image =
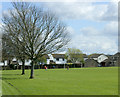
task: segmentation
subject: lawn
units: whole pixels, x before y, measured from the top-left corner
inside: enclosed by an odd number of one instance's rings
[[[116,67],[98,67],[94,68],[77,68],[66,70],[68,69],[49,69],[46,71],[42,69],[38,69],[34,71],[34,79],[29,79],[30,71],[31,70],[26,70],[26,74],[24,75],[19,75],[21,74],[21,70],[10,70],[2,71],[2,94],[5,95],[118,95],[118,68]]]

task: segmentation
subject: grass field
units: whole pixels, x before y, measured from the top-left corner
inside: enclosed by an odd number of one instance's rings
[[[29,79],[30,71],[31,70],[26,70],[26,74],[24,75],[19,75],[21,74],[21,70],[7,70],[2,72],[2,94],[5,95],[118,95],[118,68],[116,67],[97,67],[95,68],[78,68],[68,70],[64,69],[48,69],[47,71],[39,69],[34,71],[34,79]]]
[[[0,96],[1,97],[2,95],[2,79],[1,81],[2,74],[1,73],[2,73],[0,69]]]

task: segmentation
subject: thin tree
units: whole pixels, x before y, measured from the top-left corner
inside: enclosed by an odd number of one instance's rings
[[[25,56],[24,49],[26,49],[22,46],[18,46],[20,47],[16,46],[15,51],[15,57],[22,62],[22,71],[21,75],[24,75],[25,73],[25,60],[28,58]]]
[[[16,45],[23,47],[25,51],[24,52],[27,57],[31,60],[31,69],[30,78],[33,78],[34,66],[34,64],[38,58],[42,57],[44,55],[52,53],[62,49],[69,41],[68,33],[66,29],[66,27],[52,12],[44,10],[41,9],[43,8],[38,8],[30,3],[20,2],[14,3],[16,2],[12,3],[14,9],[14,13],[12,10],[9,12],[9,16],[5,15],[4,15],[2,20],[3,20],[4,25],[3,27],[4,31],[10,33],[11,36],[13,41],[15,41]]]
[[[67,60],[72,62],[74,64],[78,62],[81,63],[83,63],[83,54],[81,50],[74,48],[68,48],[68,49],[65,55]]]

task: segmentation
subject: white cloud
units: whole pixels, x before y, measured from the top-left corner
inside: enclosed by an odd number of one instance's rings
[[[92,27],[88,27],[80,29],[80,33],[78,34],[73,34],[72,36],[72,40],[69,46],[72,47],[78,48],[79,49],[83,51],[83,52],[88,54],[93,53],[98,53],[113,54],[117,52],[118,50],[118,42],[117,27],[117,23],[115,22],[110,22],[103,28],[105,29],[97,30],[96,28]],[[74,31],[73,29],[72,29],[71,27],[72,31]],[[74,33],[76,32],[72,32]],[[117,29],[114,29],[115,28]]]
[[[96,29],[92,27],[85,27],[81,29],[80,28],[80,33],[83,33],[81,34],[88,36],[92,36],[90,35],[95,36],[101,34],[100,31],[99,31]]]
[[[104,28],[103,31],[104,35],[108,35],[114,37],[114,36],[118,36],[118,22],[112,22],[108,23]]]
[[[64,2],[60,3],[46,3],[45,6],[46,6],[56,13],[58,15],[63,19],[85,19],[101,21],[101,20],[104,21],[115,21],[118,19],[116,19],[118,14],[118,10],[117,12],[118,7],[117,3],[111,2],[110,2],[107,4],[92,4],[92,2],[87,3],[75,2]]]
[[[103,36],[99,37],[100,36],[92,37],[94,36],[85,37],[85,35],[83,36],[84,35],[81,35],[74,37],[72,42],[72,46],[80,49],[84,52],[89,54],[92,53],[99,53],[114,54],[116,51],[117,53],[117,47],[116,40],[115,39],[111,39],[107,37]]]
[[[112,2],[110,1],[118,2],[120,0],[22,0],[22,2]],[[12,2],[14,0],[1,0],[1,2]],[[16,2],[17,2],[17,1],[16,0]],[[19,1],[18,0],[18,2],[19,2]]]

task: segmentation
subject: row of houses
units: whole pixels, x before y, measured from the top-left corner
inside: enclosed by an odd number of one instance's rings
[[[119,63],[120,65],[120,52],[117,53],[113,55],[97,54],[93,54],[90,56],[89,56],[85,54],[83,54],[84,63],[71,63],[71,67],[96,67],[100,66],[101,67],[114,66],[118,66]],[[51,54],[43,56],[46,58],[46,62],[38,62],[38,66],[39,64],[40,68],[43,68],[40,66],[44,65],[48,65],[46,66],[53,65],[54,65],[58,67],[58,66],[63,65],[62,67],[64,67],[65,64],[69,64],[67,59],[65,59],[65,54]],[[15,57],[9,64],[14,64],[14,66],[18,66],[18,68],[21,68],[22,63],[21,61],[16,59]],[[26,69],[27,68],[31,67],[30,66],[31,61],[29,60],[25,60]],[[7,68],[8,64],[8,61],[3,62],[5,63],[0,63],[0,66],[6,66]]]
[[[90,55],[90,59],[89,57],[85,62],[85,67],[96,67],[101,66],[102,67],[115,66],[119,66],[120,64],[120,52],[117,53],[113,55],[97,54],[93,54],[91,57]]]

